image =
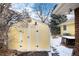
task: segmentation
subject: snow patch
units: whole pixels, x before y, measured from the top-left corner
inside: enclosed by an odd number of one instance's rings
[[[51,36],[51,52],[54,53],[55,53],[52,48],[53,46],[59,54],[59,56],[72,56],[73,49],[71,48],[66,47],[62,45],[61,44],[62,38],[60,37],[52,38]]]

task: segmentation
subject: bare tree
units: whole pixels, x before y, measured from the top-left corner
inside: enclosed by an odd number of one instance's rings
[[[23,9],[21,15],[22,13],[22,18],[30,18],[30,17],[29,13],[27,9]]]
[[[6,45],[7,45],[8,35],[7,35],[9,27],[9,26],[12,24],[8,25],[11,20],[15,19],[19,19],[19,17],[20,15],[14,11],[9,9],[11,6],[11,4],[9,3],[0,3],[0,42]]]
[[[34,9],[36,13],[44,24],[46,20],[49,22],[48,18],[51,13],[52,13],[53,7],[53,6],[50,8],[49,9],[47,12],[44,10],[48,8],[48,4],[42,3],[38,3],[40,4],[35,4],[35,8]]]

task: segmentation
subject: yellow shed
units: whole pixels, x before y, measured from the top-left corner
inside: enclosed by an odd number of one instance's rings
[[[31,22],[27,22],[27,19],[20,21],[14,24],[9,28],[8,37],[8,48],[11,49],[21,51],[50,51],[50,31],[48,25],[45,24],[34,20],[31,20]]]

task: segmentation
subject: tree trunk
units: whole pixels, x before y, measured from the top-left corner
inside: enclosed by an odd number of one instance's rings
[[[0,28],[0,43],[3,45],[2,48],[7,49],[8,47],[7,48],[8,44],[8,34],[7,36],[8,32],[8,28],[10,28],[6,25],[7,26],[2,26],[4,27]]]

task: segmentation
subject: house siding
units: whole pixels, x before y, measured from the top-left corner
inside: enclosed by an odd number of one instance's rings
[[[61,34],[62,36],[64,32],[69,33],[72,35],[75,35],[75,23],[70,24],[66,25],[66,30],[63,30],[63,24],[61,27]]]

